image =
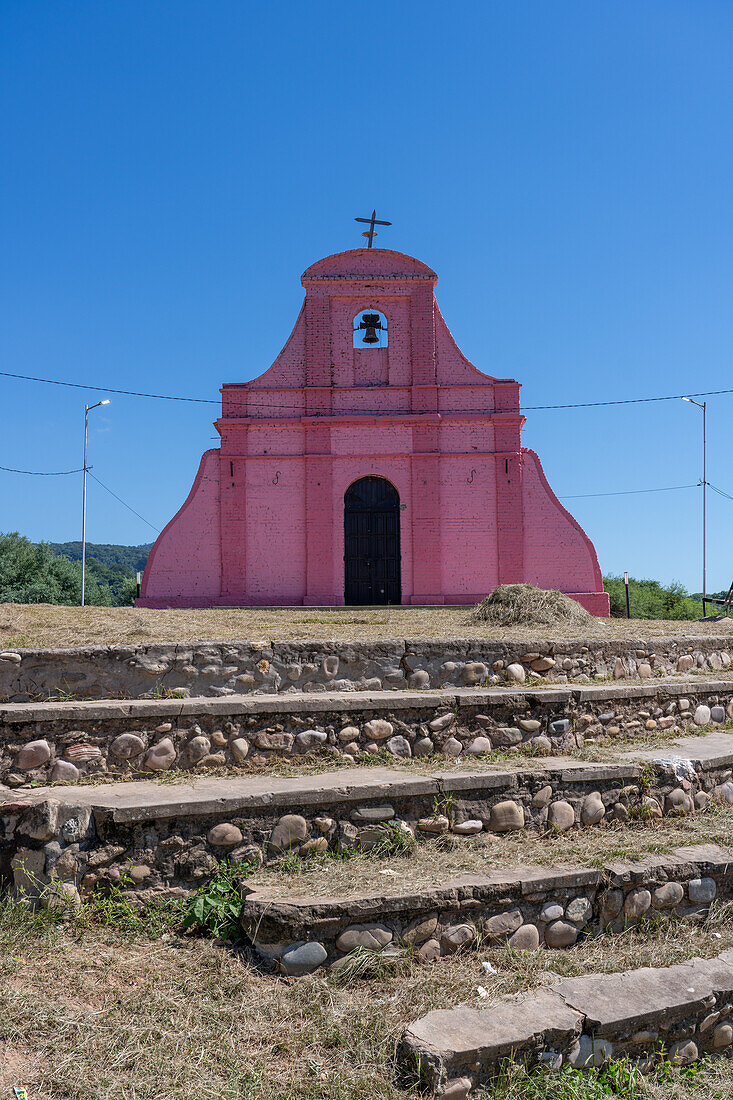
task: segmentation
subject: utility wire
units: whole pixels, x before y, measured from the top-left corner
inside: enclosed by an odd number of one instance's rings
[[[61,476],[83,472],[83,468],[63,471],[32,471],[0,466],[0,470],[7,472],[11,472],[36,476]],[[87,471],[91,468],[87,466]]]
[[[159,532],[160,530],[143,517],[133,508],[106,485],[87,468],[90,476],[104,489],[119,502],[131,512],[155,531]]]
[[[633,495],[638,494],[680,490],[694,488],[698,487],[700,483],[679,486],[665,487],[634,490],[593,493],[576,494],[566,495],[558,494],[559,499],[575,499],[593,497],[601,497],[621,495]]]
[[[69,382],[0,371],[0,376],[86,390],[91,390],[152,399],[219,405],[219,400],[175,395],[166,395]],[[520,411],[539,411],[598,407],[679,400],[685,397],[705,397],[732,394],[733,388],[693,393],[578,403],[537,406],[522,406]],[[242,402],[234,402],[229,405],[238,405],[247,409],[259,408],[265,411],[278,408],[302,414],[306,411],[293,406],[275,403],[259,403],[249,400]],[[336,415],[353,415],[358,414],[379,415],[378,410],[337,410]],[[251,390],[252,395],[262,391]]]
[[[729,500],[733,501],[733,495],[727,493],[711,483],[709,480],[707,483],[709,487],[713,489],[716,493],[725,498]]]
[[[522,406],[523,411],[536,411],[596,407],[665,401],[679,400],[685,397],[714,396],[733,393],[733,389],[722,389],[715,391],[659,396],[644,398],[622,399],[571,404],[563,404],[539,406]]]
[[[0,371],[0,376],[73,388],[115,393],[125,395],[147,398],[198,403],[220,404],[217,400],[198,398],[155,394],[84,384],[80,384],[13,373]]]

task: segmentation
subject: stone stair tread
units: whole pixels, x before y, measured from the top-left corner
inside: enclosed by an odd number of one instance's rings
[[[475,687],[465,688],[457,687],[416,690],[326,691],[315,693],[251,693],[220,696],[198,695],[161,699],[119,699],[107,698],[36,702],[0,702],[0,722],[50,721],[76,717],[99,718],[141,716],[183,717],[195,714],[223,715],[276,713],[284,709],[294,713],[313,713],[340,710],[427,708],[445,706],[488,706],[507,703],[514,697],[548,703],[564,703],[571,699],[586,704],[603,698],[610,701],[654,696],[660,689],[660,680],[629,683],[545,686],[516,684],[489,688]],[[665,693],[672,697],[700,690],[703,685],[707,691],[730,690],[731,677],[724,679],[719,676],[701,675],[694,678],[664,678],[663,685]]]
[[[372,903],[376,909],[383,902],[393,908],[409,908],[418,898],[422,910],[434,904],[443,904],[451,897],[462,898],[488,896],[497,887],[515,891],[522,896],[549,889],[558,890],[598,885],[607,880],[610,885],[625,879],[638,880],[655,869],[689,871],[692,864],[704,875],[713,871],[727,874],[733,860],[733,850],[716,844],[701,844],[676,848],[665,854],[652,853],[637,861],[607,860],[599,867],[589,867],[563,862],[541,865],[522,864],[514,867],[501,867],[488,871],[455,875],[443,882],[402,887],[397,883],[368,891],[295,895],[281,892],[273,884],[257,885],[246,895],[248,907],[267,906],[271,912],[274,905],[292,912],[309,910],[315,908],[336,910],[341,906],[346,912],[352,904]]]
[[[587,1024],[598,1037],[613,1036],[621,1025],[639,1030],[658,1013],[671,1014],[696,1008],[701,1011],[714,990],[705,966],[694,966],[693,962],[702,964],[705,960],[699,959],[666,968],[646,967],[624,973],[584,975],[578,978],[561,978],[553,981],[552,986],[565,1003],[584,1016]],[[728,979],[733,991],[733,968]],[[733,952],[729,959],[733,963]]]
[[[658,762],[674,756],[689,760],[694,764],[703,763],[710,765],[720,760],[722,764],[733,757],[733,730],[718,731],[716,730],[700,736],[677,736],[662,748],[648,750],[638,749],[622,753],[623,757],[640,761]]]
[[[536,990],[480,1007],[462,1004],[450,1009],[436,1009],[407,1027],[400,1049],[401,1059],[420,1066],[423,1085],[432,1088],[437,1096],[466,1097],[472,1088],[491,1079],[506,1057],[536,1059],[544,1052],[577,1065],[593,1064],[597,1051],[600,1064],[611,1054],[615,1040],[621,1040],[625,1051],[653,1052],[661,1032],[672,1030],[677,1022],[693,1021],[685,1031],[695,1041],[683,1040],[680,1046],[688,1045],[682,1061],[698,1057],[698,1045],[715,1050],[712,1027],[705,1022],[716,1003],[725,1006],[733,992],[733,951],[729,950],[712,959],[695,958],[663,968],[646,967],[626,972],[584,975],[576,978],[556,977]]]
[[[434,1052],[439,1056],[460,1063],[468,1056],[477,1059],[490,1056],[492,1060],[505,1057],[517,1048],[526,1046],[546,1031],[550,1019],[556,1035],[570,1038],[578,1032],[581,1022],[581,1015],[568,1006],[558,994],[547,988],[541,989],[516,1001],[502,1004],[500,1013],[495,1009],[480,1008],[463,1004],[451,1009],[434,1010],[408,1028],[405,1038],[416,1050]]]
[[[527,758],[527,762],[521,769],[436,770],[421,772],[414,768],[362,767],[287,776],[249,775],[234,777],[209,777],[183,778],[179,781],[132,780],[127,782],[92,785],[55,785],[0,793],[0,808],[4,801],[37,801],[52,798],[100,808],[130,811],[147,806],[167,807],[174,805],[186,812],[196,812],[206,803],[222,805],[276,804],[280,796],[290,800],[296,795],[304,803],[317,802],[322,795],[347,796],[351,800],[456,792],[469,787],[514,787],[519,770],[543,776],[559,769],[561,778],[626,778],[635,772],[633,765],[610,763],[584,763],[565,758]]]

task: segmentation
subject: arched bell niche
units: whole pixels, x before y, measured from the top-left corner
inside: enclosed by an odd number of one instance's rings
[[[384,348],[388,347],[388,325],[386,316],[376,309],[368,308],[357,313],[353,320],[353,347],[360,350]]]

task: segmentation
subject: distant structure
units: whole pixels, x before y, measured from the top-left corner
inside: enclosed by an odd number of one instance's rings
[[[138,606],[187,607],[277,605],[474,604],[499,584],[523,582],[567,592],[596,616],[610,613],[593,544],[551,491],[535,452],[522,447],[518,381],[485,376],[462,355],[443,320],[433,293],[438,277],[424,262],[371,244],[376,215],[371,216],[368,246],[328,256],[309,267],[301,278],[306,297],[290,338],[272,366],[256,380],[222,385],[222,415],[215,423],[221,446],[205,452],[188,499],[158,537],[147,562]]]

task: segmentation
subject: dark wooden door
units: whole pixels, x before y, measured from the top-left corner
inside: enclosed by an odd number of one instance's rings
[[[345,601],[347,605],[401,604],[400,534],[399,494],[393,485],[384,478],[370,476],[360,479],[350,486],[345,495],[344,527]]]

